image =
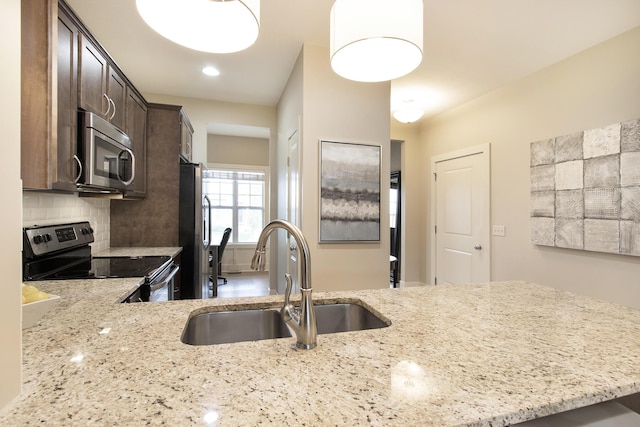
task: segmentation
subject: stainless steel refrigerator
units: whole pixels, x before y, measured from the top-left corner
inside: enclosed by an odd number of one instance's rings
[[[179,245],[184,248],[181,256],[182,286],[182,298],[193,299],[208,298],[212,296],[209,277],[214,275],[209,260],[209,256],[211,241],[211,205],[209,199],[203,192],[203,164],[181,162],[180,167],[179,216]]]

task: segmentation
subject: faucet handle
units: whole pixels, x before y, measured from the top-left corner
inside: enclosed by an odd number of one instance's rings
[[[290,304],[290,297],[292,289],[292,279],[290,274],[286,273],[285,276],[286,286],[284,298],[284,305],[286,306]]]

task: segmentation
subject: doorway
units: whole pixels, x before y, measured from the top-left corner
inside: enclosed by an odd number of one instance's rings
[[[400,282],[401,246],[402,227],[401,214],[401,171],[392,171],[390,177],[390,191],[389,195],[390,203],[390,279],[391,287],[398,287]]]
[[[431,212],[431,219],[433,226],[431,230],[431,279],[433,284],[481,283],[490,281],[491,256],[490,239],[490,144],[478,146],[437,156],[432,159]]]

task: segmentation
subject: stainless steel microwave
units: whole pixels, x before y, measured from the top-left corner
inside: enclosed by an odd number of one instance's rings
[[[129,189],[135,177],[135,157],[133,153],[132,141],[123,131],[94,113],[79,111],[78,132],[79,137],[78,152],[80,163],[80,177],[77,183],[80,191],[102,191],[125,190]]]

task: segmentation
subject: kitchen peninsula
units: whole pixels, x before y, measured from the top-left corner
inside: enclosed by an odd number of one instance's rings
[[[640,311],[526,282],[509,282],[314,294],[314,300],[358,300],[392,323],[389,328],[318,336],[318,347],[308,351],[294,349],[295,338],[206,346],[188,346],[179,340],[190,311],[211,307],[218,309],[278,306],[283,296],[234,299],[190,300],[133,304],[118,304],[137,283],[134,278],[95,281],[36,282],[37,286],[62,297],[57,307],[45,316],[41,325],[24,331],[24,392],[0,413],[0,425],[205,425],[228,426],[269,424],[278,425],[353,425],[492,426],[507,425],[640,392]]]

